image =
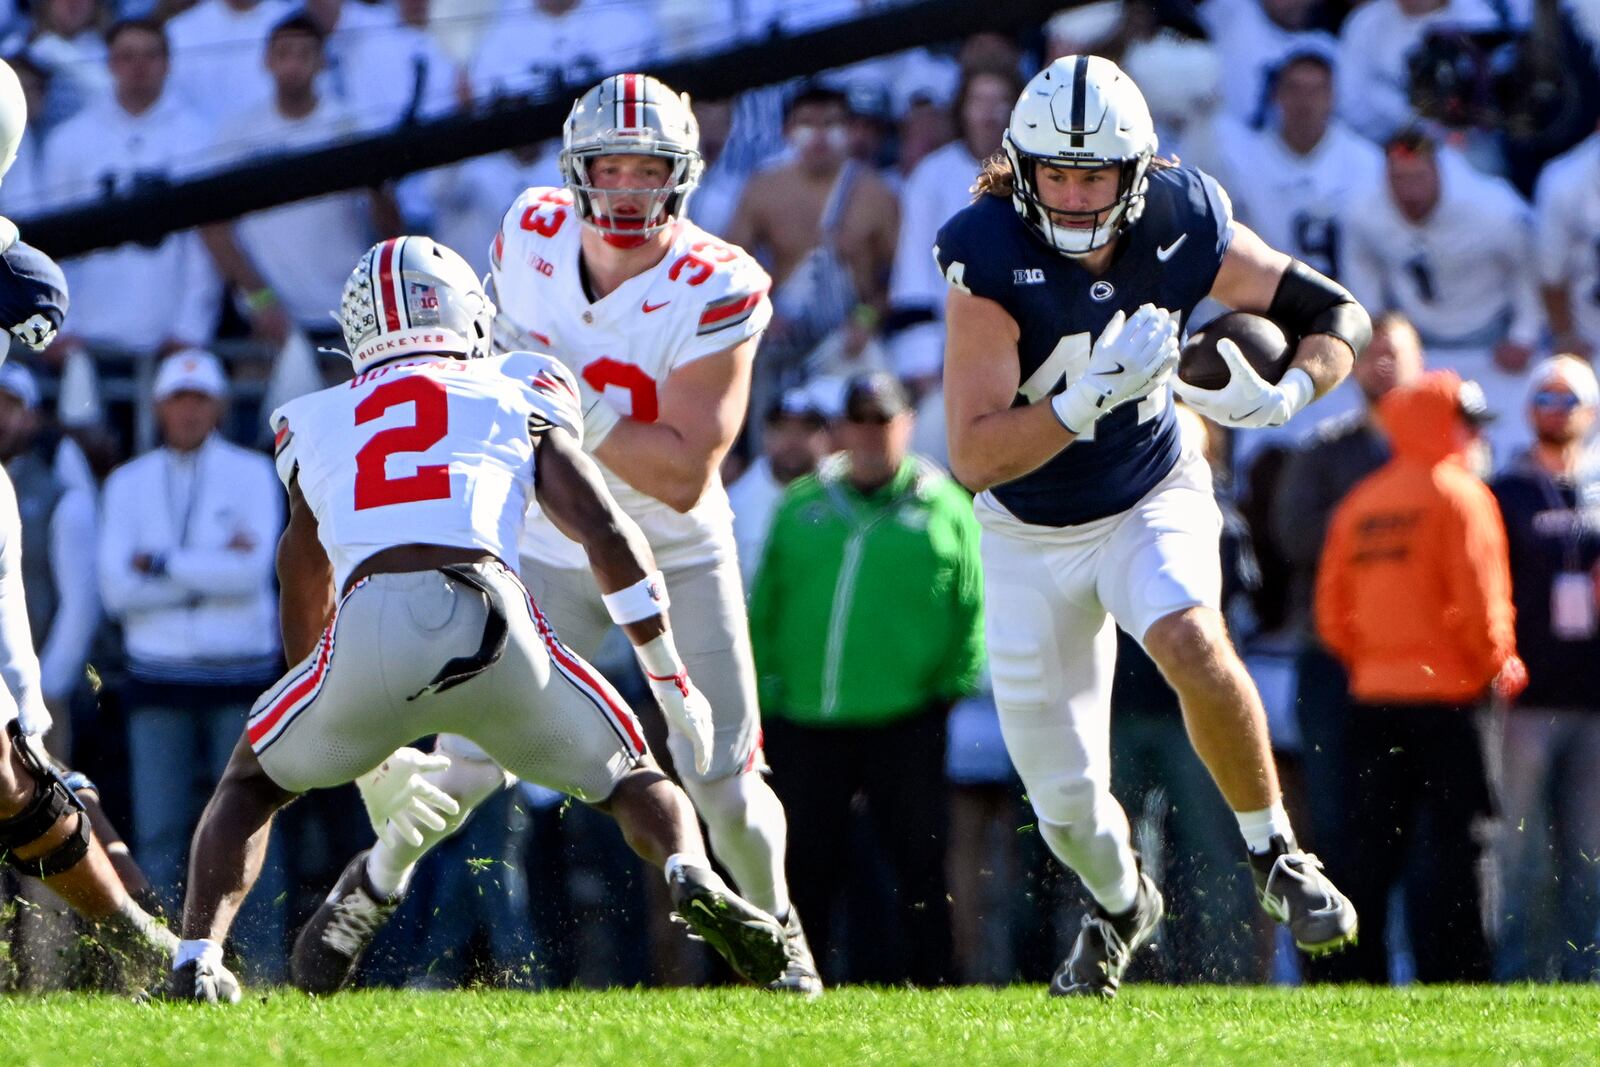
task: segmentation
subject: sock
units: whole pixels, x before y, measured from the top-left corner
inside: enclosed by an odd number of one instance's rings
[[[1295,836],[1281,798],[1268,808],[1252,811],[1234,813],[1249,852],[1256,855],[1264,855],[1273,850],[1272,838],[1277,837],[1282,839],[1288,849],[1292,851],[1297,847]]]
[[[686,779],[684,786],[706,826],[711,849],[730,874],[741,896],[783,923],[791,908],[784,869],[787,832],[787,821],[782,805],[762,774],[752,771],[709,782]]]
[[[700,867],[709,870],[711,869],[709,858],[702,854],[679,852],[669,856],[663,866],[663,872],[669,884],[673,882],[678,873],[686,866]]]
[[[380,840],[369,852],[366,863],[366,876],[372,888],[385,897],[392,899],[403,895],[425,848],[412,848],[408,846],[392,850]]]
[[[179,942],[173,965],[174,970],[196,960],[211,965],[214,969],[222,965],[222,945],[214,940],[202,939],[190,940],[186,939]]]

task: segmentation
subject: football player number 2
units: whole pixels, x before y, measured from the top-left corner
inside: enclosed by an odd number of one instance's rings
[[[354,507],[358,511],[397,504],[450,498],[451,490],[448,464],[420,465],[413,474],[393,478],[387,474],[387,460],[394,454],[425,452],[444,438],[448,428],[448,393],[441,383],[420,374],[379,385],[355,409],[355,423],[358,427],[381,417],[390,409],[408,403],[415,406],[412,424],[392,426],[377,433],[357,452]]]
[[[1063,383],[1075,382],[1087,371],[1093,339],[1090,333],[1085,332],[1062,337],[1046,359],[1020,387],[1018,392],[1031,404],[1052,396]],[[1136,421],[1143,423],[1157,416],[1165,405],[1165,386],[1138,401]],[[1091,427],[1076,439],[1087,441],[1093,441],[1095,426]]]

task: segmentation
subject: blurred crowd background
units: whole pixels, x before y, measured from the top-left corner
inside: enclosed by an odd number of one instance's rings
[[[1363,909],[1363,950],[1306,968],[1256,907],[1229,813],[1188,745],[1174,696],[1131,638],[1122,641],[1113,711],[1114,783],[1173,913],[1144,974],[1172,981],[1594,979],[1600,972],[1600,481],[1590,440],[1600,393],[1588,361],[1600,341],[1600,2],[1590,0],[1098,0],[1017,36],[986,33],[695,104],[708,171],[688,210],[697,223],[756,254],[773,274],[776,318],[761,347],[747,433],[726,469],[751,609],[775,784],[795,827],[790,875],[830,981],[1045,981],[1075,932],[1079,892],[1038,841],[983,684],[970,520],[947,509],[941,385],[943,283],[930,252],[938,226],[963,205],[1025,79],[1056,55],[1093,51],[1121,62],[1149,98],[1165,153],[1218,175],[1241,221],[1350,288],[1378,318],[1374,342],[1348,382],[1281,430],[1228,433],[1188,420],[1212,458],[1223,508],[1229,623],[1265,699],[1296,825]],[[255,695],[281,671],[271,559],[284,512],[265,452],[265,414],[277,402],[347,374],[330,315],[349,269],[374,239],[431,233],[483,270],[503,210],[526,185],[560,185],[556,141],[539,143],[65,261],[73,309],[55,346],[0,367],[0,449],[22,504],[29,607],[58,754],[91,776],[170,910],[179,902],[189,835]],[[25,221],[129,190],[486,106],[509,95],[580,90],[605,74],[798,33],[911,4],[874,0],[325,0],[3,0],[0,49],[29,94],[30,131],[0,193],[0,213]],[[603,817],[533,787],[511,788],[434,855],[370,960],[366,981],[426,987],[478,982],[528,987],[706,980],[712,965],[668,928],[660,891]],[[900,609],[869,576],[843,655],[871,660],[880,628],[966,633],[973,658],[897,709],[844,690],[821,718],[783,704],[814,662],[791,653],[815,605],[784,590],[784,567],[828,564],[806,494],[868,467],[892,471],[956,574],[949,618]],[[284,941],[371,834],[353,789],[298,801],[279,822],[271,862],[238,930],[247,974],[282,977]],[[1348,495],[1386,465],[1448,459],[1477,484],[1472,521],[1434,528],[1409,549],[1419,593],[1350,586],[1350,559],[1373,524],[1339,516]],[[1515,643],[1532,681],[1519,698],[1415,686],[1416,713],[1363,700],[1362,681],[1435,632],[1466,655]],[[33,989],[73,982],[72,941],[39,888],[10,881],[0,919],[19,933],[3,980]],[[798,174],[832,183],[819,215],[798,218],[787,190]],[[1438,943],[1444,915],[1471,914],[1482,941]],[[635,668],[622,645],[599,664],[626,687]],[[891,542],[876,558],[890,570],[914,550]],[[1360,605],[1358,633],[1331,604]]]

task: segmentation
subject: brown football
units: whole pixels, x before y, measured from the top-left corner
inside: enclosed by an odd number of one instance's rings
[[[1228,312],[1211,321],[1201,330],[1190,335],[1183,348],[1177,374],[1183,382],[1201,389],[1220,389],[1227,385],[1230,375],[1228,365],[1217,352],[1217,343],[1224,338],[1233,340],[1249,364],[1269,384],[1278,384],[1290,365],[1294,354],[1294,346],[1281,328],[1269,318],[1246,312]]]

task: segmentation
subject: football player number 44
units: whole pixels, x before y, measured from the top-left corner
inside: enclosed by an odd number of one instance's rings
[[[391,426],[375,434],[356,454],[355,507],[357,511],[397,504],[450,498],[451,488],[448,464],[419,465],[413,474],[392,478],[387,472],[387,461],[392,454],[424,452],[442,440],[448,431],[448,393],[443,385],[427,376],[419,375],[389,381],[375,388],[355,409],[355,425],[360,426],[379,418],[392,408],[409,403],[415,407],[413,421],[408,425]]]

